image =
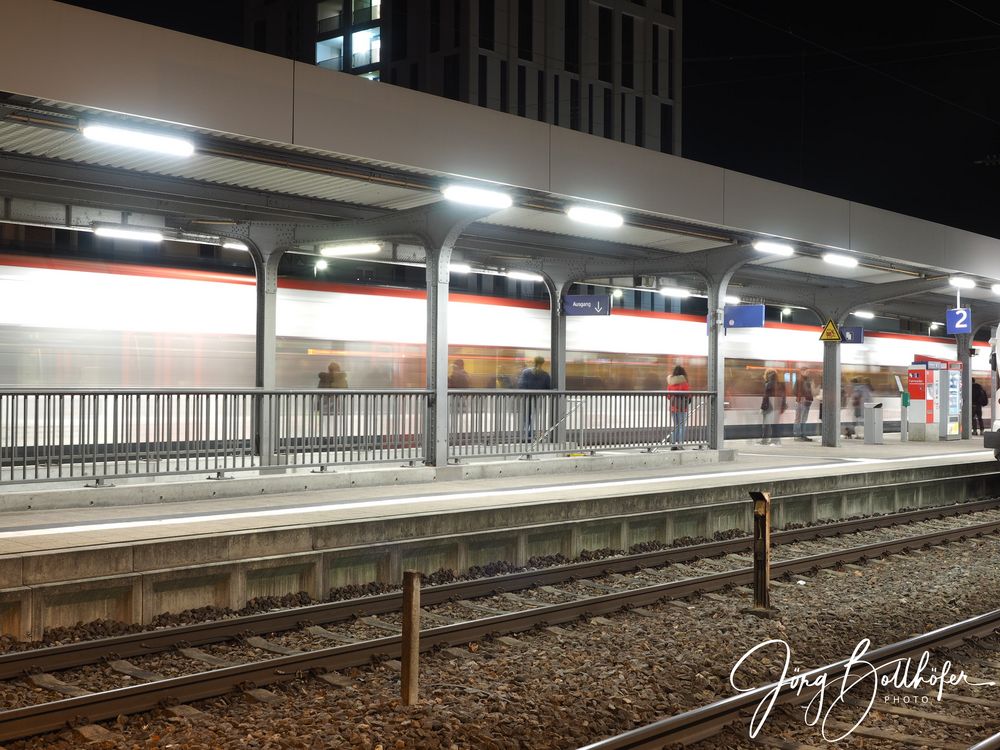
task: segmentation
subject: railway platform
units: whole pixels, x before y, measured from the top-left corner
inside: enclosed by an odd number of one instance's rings
[[[764,489],[774,495],[774,522],[777,527],[936,505],[995,494],[1000,485],[992,454],[975,441],[929,444],[888,442],[880,447],[851,442],[834,451],[815,444],[786,441],[776,446],[741,445],[729,461],[710,461],[708,451],[667,453],[670,463],[628,465],[627,454],[614,456],[619,465],[572,470],[574,458],[505,463],[533,469],[532,475],[506,476],[496,462],[478,467],[480,479],[441,479],[432,483],[351,486],[209,496],[242,481],[193,483],[206,491],[199,498],[159,503],[141,502],[142,486],[70,491],[94,494],[94,506],[11,508],[12,492],[3,497],[8,509],[0,514],[0,631],[29,639],[54,626],[105,618],[146,623],[158,614],[209,605],[239,609],[250,599],[304,592],[319,600],[340,586],[398,582],[402,569],[463,571],[501,561],[523,567],[536,558],[558,555],[573,559],[584,550],[633,548],[649,542],[668,543],[685,538],[707,538],[750,528],[749,489]],[[289,477],[307,485],[326,478],[303,473]]]

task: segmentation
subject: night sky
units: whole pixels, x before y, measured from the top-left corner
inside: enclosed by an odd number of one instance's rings
[[[994,206],[1000,184],[1000,168],[975,164],[991,155],[1000,155],[1000,5],[993,0],[842,0],[838,3],[803,0],[686,0],[684,26],[684,155],[689,158],[1000,237],[1000,214]],[[231,43],[242,42],[242,0],[158,3],[129,0],[88,0],[74,4]]]

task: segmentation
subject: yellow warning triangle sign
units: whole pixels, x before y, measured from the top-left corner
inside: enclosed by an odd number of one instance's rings
[[[820,336],[821,341],[841,342],[842,338],[838,329],[833,320],[828,320]]]

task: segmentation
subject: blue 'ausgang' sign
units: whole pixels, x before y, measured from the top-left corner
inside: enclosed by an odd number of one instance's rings
[[[971,309],[967,308],[946,309],[946,329],[948,335],[973,333]]]
[[[565,316],[594,316],[611,315],[611,295],[566,295],[564,299],[563,308]]]

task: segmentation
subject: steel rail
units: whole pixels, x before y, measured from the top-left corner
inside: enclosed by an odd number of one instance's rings
[[[800,695],[789,697],[794,691],[786,684],[772,683],[765,686],[703,706],[603,740],[583,746],[578,750],[660,750],[666,745],[675,743],[686,744],[713,736],[729,725],[745,719],[746,712],[750,712],[775,690],[779,691],[776,703],[803,703],[811,699],[816,691],[805,691]],[[878,670],[900,659],[934,649],[957,645],[967,639],[985,635],[1000,629],[1000,610],[994,610],[975,617],[876,649],[865,654],[864,659]],[[850,660],[845,659],[798,675],[800,679],[812,682],[822,676],[833,677],[843,672]],[[997,747],[988,743],[994,738],[974,746],[978,750]]]
[[[0,713],[0,742],[57,730],[70,722],[93,721],[150,710],[166,702],[190,702],[226,694],[240,687],[284,682],[308,673],[362,666],[384,655],[399,653],[401,636],[383,638],[174,678],[17,709]],[[656,603],[662,600],[751,583],[753,568],[741,569],[560,603],[422,631],[420,639],[420,651],[468,643],[489,636],[522,632],[541,626],[553,625]],[[793,574],[921,547],[1000,531],[999,520],[969,526],[783,561],[772,565],[772,575]],[[637,748],[654,745],[633,745]]]
[[[197,646],[233,639],[248,634],[256,635],[295,629],[305,623],[322,625],[347,621],[356,616],[372,616],[401,610],[402,594],[395,592],[367,597],[325,603],[235,618],[67,644],[0,655],[0,680],[14,678],[26,673],[73,668],[101,662],[111,653],[120,658],[143,656],[173,648],[182,643]],[[422,605],[433,606],[457,599],[465,599],[521,590],[537,585],[552,585],[576,579],[590,578],[741,552],[752,548],[752,536],[577,563],[427,587],[421,593]],[[772,544],[776,546],[1000,508],[1000,497],[985,500],[935,507],[772,533]]]

